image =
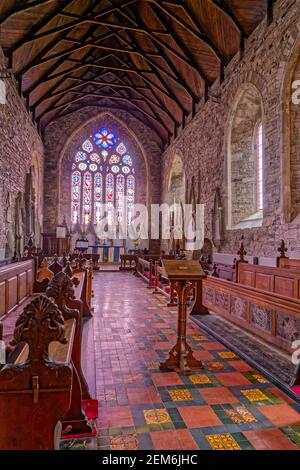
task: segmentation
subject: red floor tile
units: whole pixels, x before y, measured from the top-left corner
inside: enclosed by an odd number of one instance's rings
[[[129,427],[134,425],[132,414],[130,407],[126,406],[118,406],[116,407],[112,407],[107,410],[107,418],[109,422],[109,427],[113,428],[122,427]],[[101,414],[101,409],[100,412]]]
[[[128,386],[127,390],[127,394],[128,398],[130,404],[142,404],[155,403],[159,403],[162,401],[160,396],[158,392],[156,391],[155,387],[149,387],[129,388]]]
[[[178,410],[184,421],[186,425],[190,428],[206,427],[223,425],[218,417],[210,406],[189,406],[187,407],[178,407]]]
[[[151,432],[150,434],[155,450],[198,450],[198,447],[193,438],[189,430],[184,429],[182,430],[174,430]]]
[[[220,382],[227,387],[237,386],[248,385],[250,384],[250,381],[243,375],[239,372],[225,372],[227,373],[221,372],[223,373],[217,373],[215,374],[218,381]]]
[[[299,413],[292,408],[292,407],[287,404],[282,404],[278,405],[264,405],[259,407],[259,411],[263,414],[276,426],[281,427],[296,424],[300,424],[300,417]]]
[[[238,398],[233,395],[227,388],[223,387],[212,387],[210,388],[203,388],[199,389],[199,392],[208,405],[227,404],[233,403],[237,403],[239,402]]]
[[[176,372],[158,372],[160,373],[155,373],[151,374],[151,375],[153,382],[157,387],[162,386],[166,386],[179,385],[184,384],[182,380]]]
[[[242,372],[246,372],[254,369],[252,367],[244,361],[242,360],[234,360],[232,361],[228,361],[228,364],[232,367],[238,371]]]
[[[214,356],[210,353],[207,351],[199,350],[195,350],[193,354],[196,359],[198,360],[205,361],[209,361],[214,359]]]
[[[243,433],[256,450],[299,450],[296,445],[291,442],[279,429],[260,429],[258,430],[254,430],[244,431]]]
[[[216,341],[212,341],[214,342],[202,342],[201,345],[204,349],[209,350],[219,350],[221,351],[225,349],[224,347],[225,346],[220,343]]]

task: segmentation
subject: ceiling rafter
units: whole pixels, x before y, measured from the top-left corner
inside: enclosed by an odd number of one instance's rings
[[[80,20],[80,16],[75,15],[71,15],[63,11],[65,7],[60,6],[57,8],[58,12],[47,17],[40,22],[35,25],[28,33],[15,44],[12,48],[8,49],[8,52],[14,52],[22,46],[27,43],[33,42],[55,34],[65,32],[74,28],[82,25],[86,23],[93,23],[99,26],[98,20],[104,16],[108,16],[115,11],[128,6],[133,3],[136,3],[137,0],[129,0],[124,3],[120,4],[119,8],[115,7],[106,9],[101,11],[101,13],[87,15]],[[70,17],[77,17],[74,21],[39,33],[39,31],[49,23],[57,15]],[[68,0],[67,4],[68,3],[72,3],[73,0]]]
[[[34,37],[34,35],[42,29],[46,27],[50,22],[63,12],[64,8],[65,8],[73,2],[73,0],[64,0],[59,2],[59,4],[55,10],[50,14],[44,17],[31,28],[29,32],[24,35],[14,46],[8,49],[7,52],[10,55],[14,54],[21,46],[27,43],[29,39]]]
[[[6,20],[15,15],[26,11],[30,9],[36,8],[40,6],[44,6],[47,4],[54,2],[56,0],[37,0],[27,4],[23,2],[22,1],[22,5],[18,6],[15,6],[9,9],[3,14],[0,17],[0,24],[4,23]]]
[[[161,106],[154,101],[150,98],[145,96],[139,91],[139,87],[134,87],[131,85],[126,85],[124,82],[120,84],[118,83],[113,83],[102,81],[101,82],[95,79],[90,79],[76,78],[70,77],[67,79],[80,82],[76,85],[68,86],[58,91],[43,98],[39,103],[40,104],[45,101],[56,97],[57,96],[62,95],[68,92],[83,86],[91,85],[95,85],[103,87],[107,87],[118,88],[126,90],[127,89],[143,97],[143,99],[149,103],[159,108],[162,112],[167,114],[166,109]],[[102,76],[106,75],[111,72],[108,71],[101,75]],[[145,86],[141,89],[147,89]]]
[[[266,13],[268,24],[272,21],[273,0],[258,0],[254,17],[250,0],[243,0],[243,8],[236,2],[216,0],[199,0],[191,3],[186,0],[90,0],[86,2],[71,0],[8,0],[0,6],[1,35],[6,35],[4,51],[8,58],[9,68],[13,68],[19,87],[26,99],[27,108],[31,111],[42,129],[51,120],[88,104],[93,105],[95,100],[128,109],[133,113],[138,113],[139,119],[156,129],[164,144],[169,143],[171,135],[178,135],[178,129],[185,126],[189,115],[193,116],[201,103],[205,103],[209,95],[209,88],[216,79],[223,80],[226,65],[237,52],[243,52],[248,34],[262,19],[262,13]],[[31,47],[24,48],[23,57],[21,47],[32,44],[34,46],[26,59],[25,54]],[[228,47],[226,43],[232,39],[233,46]],[[31,11],[36,21],[30,21]],[[5,21],[13,16],[14,21]],[[205,13],[207,21],[202,20]]]
[[[134,107],[140,112],[150,119],[155,122],[157,122],[156,118],[152,115],[136,104],[131,102],[128,98],[117,96],[119,97],[108,95],[104,95],[96,93],[89,92],[85,93],[77,92],[73,92],[80,94],[80,96],[69,101],[68,102],[53,106],[49,109],[45,111],[38,116],[37,117],[38,119],[42,119],[47,113],[63,108],[68,104],[72,104],[76,102],[81,100],[86,97],[94,97],[102,99],[113,100],[123,101]]]
[[[233,11],[231,10],[223,0],[210,0],[216,7],[224,13],[226,14],[226,15],[232,22],[243,36],[246,37],[248,36],[246,32],[243,28]]]
[[[57,66],[61,65],[63,62],[63,58],[60,62],[59,60],[58,63],[53,65],[51,69],[46,72],[43,76],[47,75],[55,70]],[[96,28],[94,27],[90,27],[83,37],[88,38],[94,32]],[[25,94],[28,104],[30,101],[30,94],[32,90],[29,88],[30,89],[27,89]],[[60,85],[64,80],[63,77],[60,81],[50,88],[50,92],[51,91]],[[90,7],[85,11],[88,13],[93,11],[95,7],[95,2],[92,7]],[[30,107],[31,112],[32,111],[35,115],[36,106],[38,106],[35,104]],[[88,58],[89,57],[89,53],[87,53],[84,57],[84,59]]]

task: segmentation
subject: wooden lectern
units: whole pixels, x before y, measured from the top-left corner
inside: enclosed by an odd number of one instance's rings
[[[161,369],[175,368],[186,374],[192,369],[203,367],[202,362],[194,358],[192,349],[188,344],[186,338],[187,308],[188,293],[194,288],[196,288],[197,282],[206,276],[199,262],[198,261],[176,260],[163,260],[163,265],[170,283],[170,287],[176,291],[178,296],[178,322],[177,341],[175,345],[171,350],[169,354],[169,358],[164,362],[159,365]]]

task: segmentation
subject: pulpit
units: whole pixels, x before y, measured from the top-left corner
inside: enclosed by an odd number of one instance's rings
[[[177,292],[178,300],[178,314],[177,337],[177,342],[169,353],[169,358],[164,362],[160,364],[160,369],[178,369],[185,374],[190,373],[191,369],[199,369],[203,367],[202,362],[194,358],[192,349],[187,342],[186,335],[187,313],[187,302],[190,291],[195,288],[206,275],[198,261],[188,260],[163,260],[163,265],[170,283],[170,288]]]

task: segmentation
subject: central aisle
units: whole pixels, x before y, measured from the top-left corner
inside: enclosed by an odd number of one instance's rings
[[[300,445],[300,407],[238,357],[212,338],[202,335],[197,326],[189,321],[187,333],[196,358],[203,360],[205,368],[187,377],[175,372],[160,372],[159,361],[164,358],[176,339],[176,309],[167,308],[165,297],[153,295],[142,280],[129,273],[100,273],[94,275],[94,340],[96,367],[96,391],[99,402],[98,436],[98,448],[108,450],[147,449],[185,450],[204,449],[298,449]]]

